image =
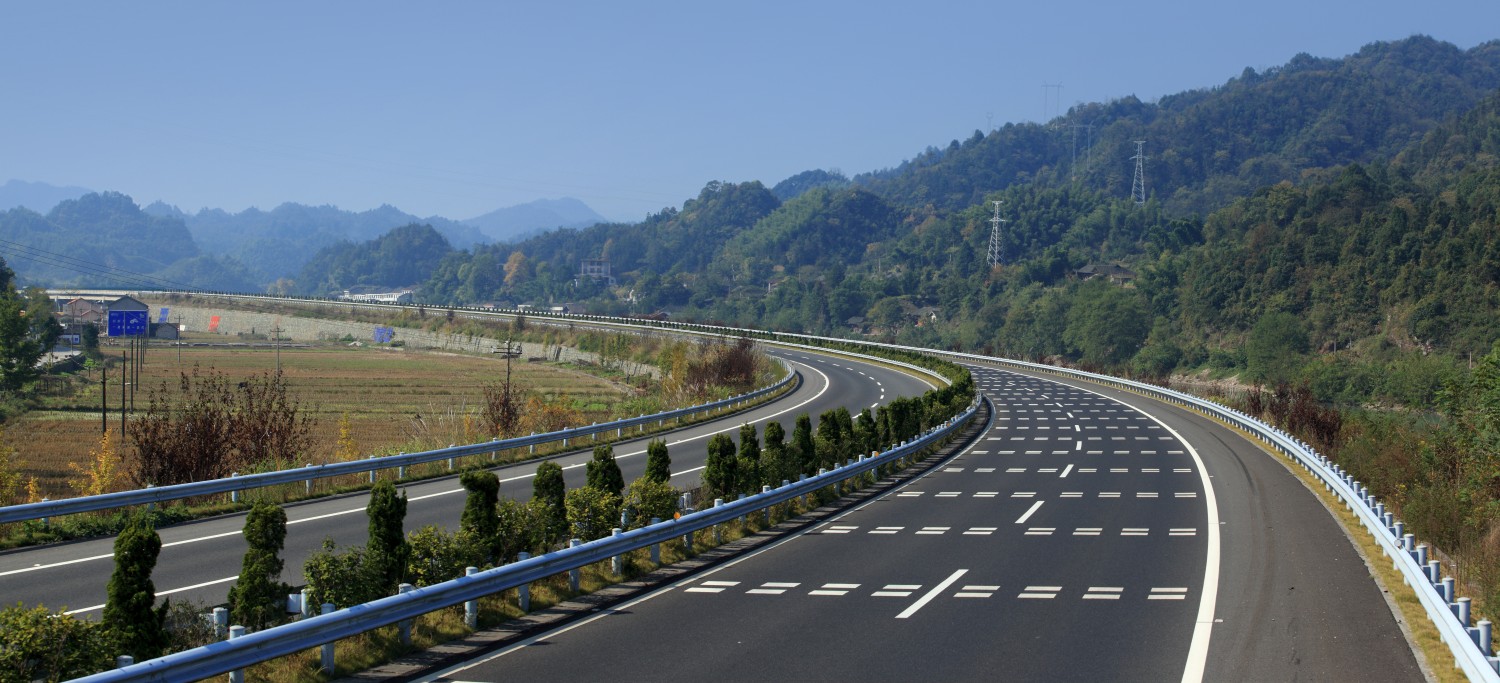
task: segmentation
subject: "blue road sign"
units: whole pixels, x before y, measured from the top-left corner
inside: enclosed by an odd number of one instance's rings
[[[164,324],[168,322],[169,307],[161,307],[158,322],[158,324]]]
[[[143,336],[147,334],[148,326],[148,311],[108,311],[107,335],[111,337],[126,336]]]
[[[394,328],[386,326],[378,326],[374,328],[373,340],[377,343],[390,343],[394,338]]]

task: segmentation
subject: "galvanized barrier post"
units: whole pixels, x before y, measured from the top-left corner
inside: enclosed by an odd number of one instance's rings
[[[234,625],[229,628],[229,639],[232,640],[244,636],[246,631],[245,627],[240,625]],[[229,677],[230,683],[244,683],[244,669],[237,669],[230,672]]]
[[[517,587],[518,595],[518,606],[522,613],[530,611],[530,588],[529,584],[523,584]],[[518,552],[518,562],[530,559],[530,553],[526,552]]]
[[[324,673],[331,676],[335,673],[335,643],[331,641],[321,646],[321,668]],[[323,603],[321,610],[321,614],[330,614],[336,609],[333,603]]]
[[[578,593],[580,590],[581,576],[581,568],[576,567],[568,571],[569,586],[572,593]],[[569,548],[575,548],[583,544],[580,539],[574,538],[569,541]]]
[[[405,646],[410,646],[412,642],[412,637],[411,633],[414,619],[407,619],[398,622],[398,627],[401,643]],[[398,594],[404,594],[414,590],[414,586],[409,583],[403,583],[398,586]]]
[[[613,575],[619,576],[623,574],[623,557],[617,554],[612,557],[612,562],[611,569]],[[617,527],[612,529],[611,537],[617,537],[621,535],[623,530]]]
[[[655,565],[660,565],[660,543],[651,544],[650,551],[650,556],[651,562]],[[660,517],[652,517],[649,522],[653,526],[661,522]]]
[[[477,599],[464,602],[465,620],[466,626],[471,630],[477,629],[479,605]],[[473,576],[479,572],[477,567],[470,566],[465,569],[465,576]]]

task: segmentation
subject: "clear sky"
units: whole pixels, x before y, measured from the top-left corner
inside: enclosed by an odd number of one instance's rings
[[[159,198],[191,212],[206,206],[235,210],[290,201],[362,210],[387,202],[413,214],[465,219],[499,207],[541,198],[576,196],[611,218],[631,220],[690,198],[709,180],[776,182],[803,169],[838,168],[849,174],[893,166],[923,150],[1007,121],[1035,121],[1053,112],[1044,83],[1061,84],[1060,107],[1134,94],[1144,99],[1222,83],[1245,68],[1279,66],[1294,55],[1343,56],[1370,42],[1424,34],[1467,48],[1500,37],[1498,0],[1345,0],[989,2],[912,1],[692,2],[24,2],[9,0],[0,10],[0,181],[11,178],[126,192],[143,204]]]

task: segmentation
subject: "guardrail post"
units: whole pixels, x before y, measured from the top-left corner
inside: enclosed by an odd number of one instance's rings
[[[1428,559],[1428,547],[1425,543],[1417,546],[1414,552],[1414,557],[1419,566],[1426,566]]]
[[[116,657],[116,668],[124,668],[134,664],[134,658],[130,655],[121,655]]]
[[[580,591],[581,573],[581,568],[575,568],[568,570],[569,587],[571,591],[576,594]],[[580,539],[574,538],[569,540],[569,548],[575,548],[583,544]]]
[[[212,615],[215,637],[217,639],[223,639],[227,637],[229,624],[229,612],[227,608],[219,607],[214,607]]]
[[[471,630],[477,629],[479,606],[478,600],[464,601],[465,624]],[[470,566],[465,568],[465,576],[473,576],[479,572],[477,567]]]
[[[244,636],[246,630],[244,626],[238,625],[234,625],[229,628],[229,639],[232,640]],[[244,669],[237,669],[230,672],[229,677],[230,683],[244,683]]]
[[[312,485],[312,478],[305,479],[305,494],[310,496]],[[305,464],[305,468],[312,468],[314,465],[310,463]]]
[[[772,518],[772,505],[767,505],[764,509],[764,518],[766,526],[770,526]],[[763,485],[761,492],[766,494],[772,490],[769,485]]]
[[[412,641],[411,633],[413,622],[412,618],[398,622],[398,626],[400,641],[404,646],[410,646]],[[411,583],[403,583],[398,586],[398,595],[408,593],[415,589]]]
[[[327,675],[332,676],[335,671],[335,643],[331,641],[321,646],[321,670]],[[331,603],[324,603],[321,607],[321,614],[330,614],[335,610],[335,606]]]
[[[529,584],[523,584],[517,587],[518,595],[518,607],[524,613],[529,612],[530,604],[530,588]],[[526,552],[518,552],[518,562],[530,559],[530,553]]]
[[[1439,587],[1444,599],[1445,603],[1450,604],[1450,609],[1454,601],[1455,585],[1455,579],[1452,577],[1443,577]]]
[[[617,554],[612,557],[611,569],[613,574],[617,576],[623,575],[623,557]],[[624,530],[617,527],[612,529],[611,536],[616,537],[620,536]]]
[[[300,607],[299,620],[304,619],[313,615],[313,610],[311,600],[311,594],[309,590],[305,588],[300,591]]]
[[[498,455],[498,450],[492,450],[489,452],[490,456],[490,460],[495,461]],[[493,443],[498,441],[500,439],[497,437],[492,437],[491,442]]]
[[[1490,620],[1482,620],[1477,624],[1478,638],[1477,643],[1484,655],[1489,656],[1492,652],[1491,648],[1492,642],[1492,626]]]
[[[804,509],[806,509],[808,505],[808,501],[807,494],[803,494],[798,497],[798,504]],[[805,481],[808,476],[804,473],[799,475],[798,482]]]
[[[660,565],[660,543],[651,544],[650,551],[650,558],[652,563],[656,565]],[[661,522],[660,517],[652,517],[649,524],[653,526]]]
[[[1437,560],[1429,560],[1425,568],[1425,572],[1430,582],[1436,586],[1441,580],[1441,563]]]
[[[1467,597],[1459,597],[1453,605],[1454,612],[1460,623],[1466,630],[1470,627],[1472,611],[1471,608],[1471,598]]]
[[[377,470],[371,469],[369,473],[369,483],[373,485],[376,482]],[[366,459],[373,460],[377,456],[371,455]]]
[[[536,455],[536,444],[532,444],[526,447],[526,452],[531,455]],[[531,435],[536,437],[536,432],[532,432]]]
[[[713,527],[713,541],[715,546],[722,544],[722,525],[716,524]],[[721,498],[716,498],[713,503],[713,507],[722,507],[725,501]]]

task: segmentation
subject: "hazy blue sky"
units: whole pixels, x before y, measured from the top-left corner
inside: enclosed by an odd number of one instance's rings
[[[0,180],[13,178],[128,192],[142,204],[160,198],[190,211],[206,206],[233,210],[292,201],[363,210],[386,202],[412,213],[464,219],[498,207],[545,197],[576,196],[610,217],[633,220],[694,195],[710,179],[776,182],[803,169],[836,167],[851,174],[895,165],[914,154],[995,123],[1039,120],[1044,112],[1044,83],[1061,83],[1061,106],[1134,94],[1144,99],[1223,82],[1248,67],[1275,67],[1294,55],[1343,56],[1370,42],[1424,33],[1466,48],[1500,37],[1500,0],[1271,0],[1227,2],[703,2],[691,2],[525,3],[253,2],[5,2],[0,12]]]

